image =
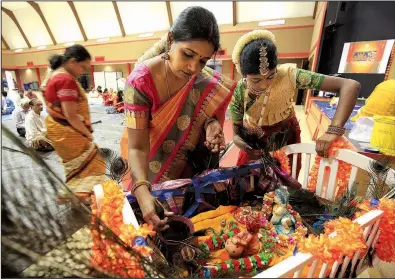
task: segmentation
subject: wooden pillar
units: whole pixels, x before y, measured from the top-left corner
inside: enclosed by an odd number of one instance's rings
[[[232,60],[231,63],[231,68],[232,66],[231,71],[231,78],[230,76],[231,80],[234,80],[235,68],[235,66]]]
[[[94,74],[94,65],[91,65],[90,67],[91,81],[91,85],[95,87]]]
[[[129,63],[127,63],[127,70],[129,76],[131,73],[131,64]]]
[[[38,81],[39,85],[40,88],[41,85],[41,78],[39,68],[35,68]]]
[[[20,74],[18,69],[15,69],[15,73],[17,80],[18,88],[24,90],[24,89],[21,79]]]

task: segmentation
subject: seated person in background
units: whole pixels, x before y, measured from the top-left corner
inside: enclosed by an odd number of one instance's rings
[[[103,94],[102,87],[100,86],[98,86],[96,90],[100,96]]]
[[[2,114],[4,115],[8,115],[12,113],[14,111],[15,107],[14,103],[13,102],[10,98],[7,98],[7,92],[3,91],[2,92]]]
[[[124,112],[123,92],[121,89],[117,94],[113,101],[112,107],[106,109],[107,114],[112,114]]]
[[[107,88],[105,88],[102,95],[103,99],[103,100],[104,105],[107,100],[108,99],[110,98],[110,95]]]
[[[30,101],[29,100],[26,96],[25,98],[24,91],[19,89],[18,92],[18,94],[15,98],[15,106],[17,106],[17,107],[21,105],[22,100],[26,100]]]
[[[360,108],[357,115],[351,118],[352,121],[356,121],[359,117],[373,117],[374,115],[391,116],[395,116],[395,79],[391,79],[386,81],[382,82],[376,86],[374,90],[371,94],[367,99],[364,106]]]
[[[40,151],[52,151],[53,149],[50,140],[46,136],[46,131],[44,121],[45,116],[41,113],[43,109],[43,104],[39,99],[35,98],[35,99],[30,100],[30,104],[31,110],[26,116],[25,122],[26,136],[27,145],[30,147]]]
[[[89,98],[98,98],[100,96],[98,91],[96,91],[96,89],[92,86],[91,85],[90,91],[88,95]]]
[[[104,102],[104,103],[106,106],[110,106],[113,105],[114,101],[114,100],[117,96],[117,95],[113,90],[111,87],[108,95],[108,97]]]
[[[25,119],[30,109],[30,103],[29,105],[30,100],[28,99],[24,99],[20,102],[22,103],[15,109],[13,113],[13,117],[16,121],[16,128],[18,133],[21,137],[25,137],[26,132],[25,127]]]
[[[31,100],[32,99],[38,98],[37,97],[32,91],[32,89],[28,89],[26,93],[25,91],[25,96]]]
[[[123,95],[123,91],[121,90],[119,90],[115,98],[114,99],[113,107],[115,107],[118,113],[124,112],[124,106]]]

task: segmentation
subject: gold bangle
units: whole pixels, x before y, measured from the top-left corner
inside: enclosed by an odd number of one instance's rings
[[[131,191],[132,196],[136,190],[136,189],[142,186],[147,186],[148,189],[151,193],[152,187],[152,186],[150,182],[148,181],[142,180],[140,180],[133,184]]]
[[[214,118],[210,118],[206,120],[204,126],[204,130],[207,130],[208,125],[217,120]]]
[[[331,125],[329,125],[326,133],[331,134],[339,135],[340,136],[344,135],[344,134],[346,130],[345,128]]]

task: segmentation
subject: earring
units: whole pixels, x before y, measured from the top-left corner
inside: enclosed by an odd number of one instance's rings
[[[165,46],[165,51],[162,55],[162,59],[166,60],[170,60],[169,51],[170,47],[168,41]]]

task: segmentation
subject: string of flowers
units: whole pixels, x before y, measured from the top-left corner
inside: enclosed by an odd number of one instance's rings
[[[237,223],[233,222],[230,222],[229,226],[229,230],[228,232],[221,235],[215,235],[215,234],[210,237],[203,242],[200,243],[199,246],[204,252],[208,252],[213,251],[217,249],[223,249],[227,240],[240,232],[240,230],[238,227]]]
[[[355,219],[362,215],[371,210],[377,209],[382,210],[384,214],[379,225],[379,236],[375,248],[376,254],[379,259],[388,262],[395,262],[395,199],[382,198],[379,203],[377,207],[371,205],[369,200],[364,200],[358,207],[362,210],[357,213]]]
[[[261,271],[266,268],[269,264],[273,254],[263,252],[256,255],[251,256],[238,259],[231,259],[219,264],[216,264],[212,266],[207,266],[200,270],[200,277],[207,278],[212,278],[216,277],[218,273],[230,274],[242,272],[245,273],[251,273],[251,272],[255,273]]]
[[[148,257],[152,254],[152,249],[145,245],[135,245],[139,243],[145,242],[145,238],[149,235],[153,236],[155,233],[149,225],[142,225],[137,231],[132,224],[124,224],[123,221],[122,211],[125,200],[124,194],[115,181],[107,181],[102,184],[104,195],[99,212],[96,203],[96,199],[94,195],[92,197],[92,227],[91,231],[93,240],[91,259],[91,264],[107,272],[113,276],[121,277],[144,278],[146,274],[137,257],[133,256],[120,245],[106,235],[105,229],[101,226],[97,224],[97,218],[101,219],[105,225],[109,228],[127,245],[133,248],[134,251],[144,257]]]
[[[338,260],[342,254],[350,258],[357,252],[364,252],[366,245],[363,236],[363,230],[360,225],[347,218],[340,217],[340,218],[330,221],[325,224],[325,233],[318,236],[314,235],[310,235],[306,238],[302,238],[299,243],[299,251],[306,253],[311,253],[313,256],[326,263],[332,263]],[[336,231],[336,236],[332,236],[329,235]]]
[[[276,150],[278,151],[271,152],[270,155],[274,158],[278,160],[281,166],[281,170],[289,174],[291,174],[291,171],[289,158],[283,150]]]
[[[338,198],[343,196],[346,192],[351,172],[352,168],[352,165],[342,161],[339,161],[338,171],[336,178],[337,184],[336,192],[335,196]],[[307,189],[310,191],[315,192],[317,184],[318,178],[318,174],[321,158],[318,154],[315,158],[315,161],[311,169],[308,181]],[[345,149],[354,150],[354,148],[348,140],[343,137],[338,138],[338,139],[331,143],[330,148],[329,146],[328,156],[331,157],[335,156],[340,149]]]

